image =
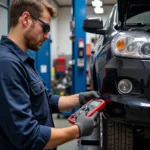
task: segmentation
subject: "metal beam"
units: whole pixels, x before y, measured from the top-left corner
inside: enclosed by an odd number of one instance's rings
[[[75,23],[74,32],[73,30],[74,39],[72,43],[72,60],[74,60],[74,64],[72,70],[72,89],[73,94],[75,94],[81,92],[85,92],[86,90],[86,33],[83,31],[82,26],[83,20],[86,19],[86,0],[72,0],[72,4],[73,10],[72,19]],[[78,42],[82,40],[84,43],[84,48],[81,49],[81,46],[79,50]],[[83,54],[83,55],[81,58],[79,55],[79,51],[81,50]]]

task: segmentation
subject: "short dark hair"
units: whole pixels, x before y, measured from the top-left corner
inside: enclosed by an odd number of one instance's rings
[[[49,4],[47,0],[12,0],[12,2],[10,6],[9,17],[10,28],[11,27],[15,27],[18,23],[19,18],[23,12],[27,11],[28,12],[32,14],[32,15],[37,17],[37,18],[41,17],[41,15],[45,7],[48,10],[52,18],[55,18],[58,14],[56,9],[50,4]]]

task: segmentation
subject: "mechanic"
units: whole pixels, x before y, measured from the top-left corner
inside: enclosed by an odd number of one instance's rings
[[[76,138],[89,135],[91,134],[94,128],[96,115],[93,117],[80,116],[77,120],[76,124],[72,126],[64,128],[54,128],[54,125],[52,117],[52,113],[56,112],[56,113],[71,109],[84,104],[92,98],[99,97],[98,93],[94,91],[81,93],[69,96],[65,96],[61,97],[51,94],[34,68],[34,60],[27,55],[27,50],[31,49],[35,51],[39,50],[42,44],[49,36],[50,27],[49,23],[57,14],[56,10],[45,0],[12,0],[10,8],[10,31],[7,37],[3,36],[0,42],[0,111],[1,109],[0,118],[0,150],[32,150],[55,149],[57,146]]]

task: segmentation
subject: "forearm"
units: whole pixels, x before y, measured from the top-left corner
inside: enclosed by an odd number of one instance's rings
[[[58,105],[59,107],[60,112],[64,112],[63,111],[72,109],[80,105],[79,102],[79,94],[75,94],[77,95],[68,96],[64,96],[60,97]]]
[[[75,139],[79,137],[79,129],[77,125],[74,125],[74,126],[63,128],[51,128],[51,136],[49,140],[44,149],[48,149],[56,147],[69,141]]]

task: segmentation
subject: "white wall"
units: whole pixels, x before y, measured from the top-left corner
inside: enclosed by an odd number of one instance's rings
[[[0,6],[0,37],[3,35],[7,35],[8,33],[8,10]]]
[[[63,54],[68,55],[68,54],[72,54],[72,43],[70,39],[69,38],[71,34],[70,28],[69,25],[70,27],[70,22],[72,18],[71,13],[71,8],[67,7],[65,8],[60,8],[59,11],[58,26],[58,53],[59,55]]]
[[[6,5],[7,5],[7,0],[0,0],[0,2]]]
[[[53,64],[53,61],[56,57],[57,59],[58,53],[58,44],[59,46],[58,41],[58,17],[54,19],[52,19],[51,24],[51,29],[50,33],[52,41],[51,46],[51,53],[50,51],[51,55],[51,64]],[[59,8],[54,4],[56,3],[51,2],[52,5],[57,9]]]

